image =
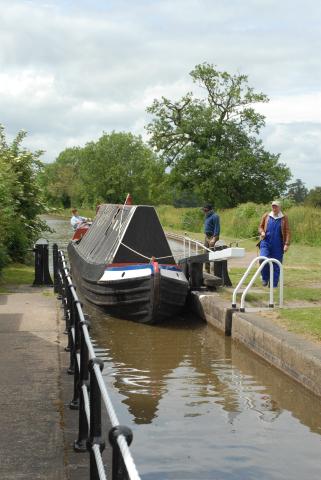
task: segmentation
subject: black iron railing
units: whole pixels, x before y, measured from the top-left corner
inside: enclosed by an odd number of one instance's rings
[[[104,365],[102,360],[97,357],[89,334],[90,326],[89,318],[83,312],[81,303],[78,298],[63,252],[58,250],[58,246],[54,243],[53,253],[54,290],[62,302],[68,340],[66,351],[70,352],[70,364],[67,372],[73,375],[74,381],[73,397],[70,403],[70,408],[79,411],[78,437],[74,444],[74,449],[79,452],[90,451],[90,480],[102,480],[107,478],[102,456],[105,446],[102,429],[102,403],[104,404],[112,427],[107,434],[112,450],[112,480],[140,480],[139,475],[129,449],[133,436],[131,431],[127,426],[120,426],[105,385],[102,373]]]

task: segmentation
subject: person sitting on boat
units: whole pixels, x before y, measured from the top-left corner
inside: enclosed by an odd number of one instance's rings
[[[75,208],[74,207],[71,211],[72,215],[70,222],[73,229],[74,230],[75,230],[80,227],[79,226],[85,222],[89,221],[90,219],[80,216],[78,210]]]

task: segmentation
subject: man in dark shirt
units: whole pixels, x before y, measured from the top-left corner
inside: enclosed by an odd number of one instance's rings
[[[211,204],[205,204],[203,209],[205,216],[204,225],[205,241],[204,243],[205,247],[209,248],[214,250],[215,243],[219,240],[220,230],[220,219],[218,215],[214,212]],[[210,274],[210,263],[205,263],[205,270]]]

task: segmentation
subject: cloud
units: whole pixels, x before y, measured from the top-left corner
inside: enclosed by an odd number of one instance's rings
[[[0,0],[1,13],[0,28],[0,122],[6,126],[9,136],[24,128],[30,133],[27,138],[31,149],[33,144],[46,150],[45,161],[52,161],[58,153],[73,142],[77,145],[96,139],[105,131],[126,130],[145,135],[144,126],[148,120],[145,109],[154,99],[163,95],[169,98],[178,98],[192,88],[189,73],[196,64],[206,61],[217,65],[219,69],[248,74],[250,86],[269,95],[271,102],[260,107],[268,120],[264,139],[282,154],[281,158],[294,165],[286,140],[291,130],[305,138],[309,137],[315,152],[319,152],[316,136],[309,136],[320,124],[320,88],[321,64],[319,60],[320,30],[320,2],[308,0],[303,3],[297,0],[280,2],[273,0],[234,0],[230,2],[215,0],[160,0],[151,2],[147,0],[111,0],[107,2],[83,0],[68,2],[61,0],[47,2],[15,0],[9,2]],[[311,155],[309,144],[303,140],[296,142],[297,158],[305,159]],[[303,181],[310,182],[308,173],[301,169]],[[300,131],[294,124],[300,122]]]
[[[303,122],[298,122],[292,123],[268,124],[264,132],[263,137],[264,143],[267,149],[274,153],[281,153],[281,161],[289,166],[293,174],[293,179],[300,178],[310,188],[321,185],[321,145],[320,141],[321,135],[321,123]]]
[[[268,122],[271,123],[310,122],[321,123],[321,89],[320,91],[307,94],[302,94],[285,96],[278,98],[271,99],[269,103],[265,104],[257,105],[256,109],[265,116]]]

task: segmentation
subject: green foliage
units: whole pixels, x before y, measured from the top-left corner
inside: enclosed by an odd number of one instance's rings
[[[270,204],[254,204],[252,201],[232,209],[218,210],[221,222],[221,237],[238,240],[258,237],[258,228],[259,222],[263,214],[271,210]],[[285,198],[282,202],[282,210],[288,215],[291,231],[292,242],[301,245],[300,257],[304,258],[305,246],[321,246],[321,210],[310,207],[296,206],[292,206],[285,208],[289,201]],[[157,209],[161,221],[164,227],[181,231],[186,231],[193,232],[197,234],[203,232],[203,224],[204,218],[200,209],[188,208],[175,208],[171,206],[162,206]],[[292,246],[287,254],[287,257],[292,256],[293,249]],[[321,262],[321,258],[314,260]]]
[[[172,206],[166,205],[162,205],[157,207],[157,212],[161,222],[164,228],[169,229],[175,230],[183,232],[203,232],[204,215],[200,208],[176,208]]]
[[[271,208],[269,204],[265,205],[258,205],[249,203],[247,204],[238,206],[237,208],[220,212],[222,229],[224,234],[238,238],[249,238],[258,234],[258,227],[259,221],[264,212],[268,212]],[[320,228],[321,222],[321,211],[307,207],[293,206],[289,208],[283,207],[287,202],[282,200],[282,210],[288,215],[291,231],[292,242],[308,245],[321,245],[321,232]]]
[[[305,199],[305,203],[306,205],[315,207],[320,208],[321,206],[321,187],[316,187],[313,189],[311,189]]]
[[[297,179],[292,183],[288,185],[288,189],[286,195],[287,198],[293,201],[293,203],[298,204],[303,203],[308,193],[308,190],[301,179]]]
[[[22,285],[27,284],[32,285],[34,278],[34,266],[29,266],[17,263],[12,263],[4,268],[0,278],[0,287],[4,285]]]
[[[46,166],[40,180],[48,200],[51,205],[67,208],[75,205],[93,207],[98,203],[121,203],[125,200],[127,193],[131,193],[135,203],[142,204],[149,204],[167,202],[171,197],[171,189],[168,183],[168,175],[165,171],[165,164],[154,155],[150,148],[145,145],[141,138],[130,133],[118,132],[114,132],[110,134],[104,133],[97,142],[88,142],[84,148],[77,147],[64,150],[53,164]]]
[[[171,180],[181,191],[188,189],[203,198],[215,198],[215,205],[220,208],[231,207],[250,201],[263,204],[283,192],[291,175],[289,169],[279,161],[279,155],[273,155],[266,151],[257,136],[264,123],[264,117],[253,109],[253,104],[269,101],[263,93],[256,93],[248,85],[246,75],[234,75],[216,70],[215,66],[206,63],[196,66],[191,73],[192,78],[205,91],[205,97],[197,98],[190,92],[176,102],[163,97],[154,101],[147,111],[155,117],[147,127],[151,144],[171,169]]]
[[[11,144],[9,145],[6,140],[4,127],[0,124],[0,226],[1,230],[0,251],[0,269],[8,260],[16,260],[23,261],[26,259],[28,250],[34,241],[42,231],[47,229],[46,225],[37,216],[43,212],[44,208],[41,202],[41,193],[40,188],[37,182],[37,176],[42,166],[39,158],[42,153],[41,151],[33,153],[21,147],[21,145],[26,135],[24,131],[19,132]]]
[[[0,274],[4,267],[8,262],[8,258],[7,251],[4,244],[1,241],[0,246]]]
[[[239,205],[239,206],[233,209],[224,210],[220,212],[221,227],[224,234],[238,239],[246,238],[250,238],[258,235],[258,228],[259,222],[262,216],[266,211],[270,211],[271,209],[270,205],[256,204],[252,202],[247,202],[249,203]]]
[[[176,230],[181,230],[181,218],[184,213],[187,210],[183,208],[176,208],[172,206],[168,205],[161,205],[157,207],[157,213],[161,223],[164,228]]]
[[[199,207],[196,209],[190,209],[183,214],[182,217],[181,221],[182,227],[185,231],[194,232],[201,231],[203,230],[204,218],[204,214]]]
[[[321,223],[321,209],[316,209],[312,207],[302,207],[295,207],[291,208],[288,212],[292,233],[292,237],[293,241],[303,244],[310,245],[321,245],[321,231],[320,227]]]
[[[176,187],[173,191],[173,205],[178,208],[185,207],[196,207],[202,204],[202,198],[194,192],[192,191],[181,191]]]
[[[86,204],[93,204],[98,198],[107,203],[119,203],[124,201],[128,192],[132,194],[135,203],[141,204],[148,203],[162,194],[159,188],[159,182],[165,179],[165,170],[164,165],[158,162],[149,148],[145,146],[141,138],[128,133],[119,133],[113,132],[109,134],[105,134],[95,143],[88,144],[82,151],[79,167],[81,184],[86,187],[82,191]]]
[[[39,175],[39,181],[42,187],[46,199],[51,206],[67,208],[70,208],[78,193],[80,188],[79,183],[78,166],[81,149],[78,146],[73,148],[68,148],[61,152],[54,163],[45,165],[42,171]]]
[[[296,308],[290,309],[284,309],[279,311],[279,316],[281,320],[281,324],[289,330],[295,333],[303,335],[319,341],[321,340],[321,307],[314,308],[308,308],[300,309]]]

